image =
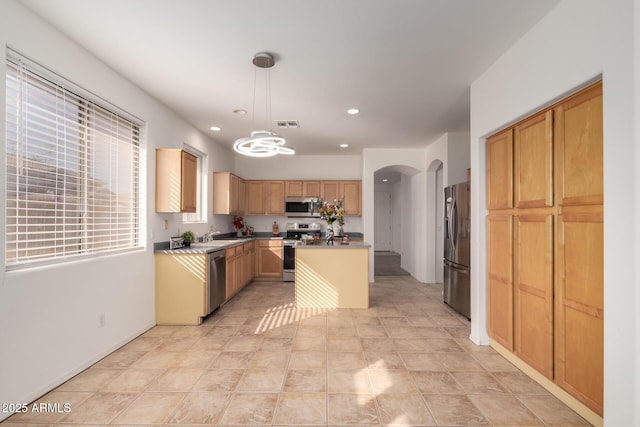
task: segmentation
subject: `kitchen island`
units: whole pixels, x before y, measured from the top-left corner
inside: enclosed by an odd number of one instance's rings
[[[328,245],[324,244],[314,245],[296,245],[295,285],[295,298],[296,306],[302,308],[369,308],[369,252],[371,245],[367,243],[352,243],[348,245]]]

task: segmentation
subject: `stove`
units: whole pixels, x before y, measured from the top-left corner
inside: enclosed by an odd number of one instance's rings
[[[291,282],[295,281],[295,246],[299,244],[303,235],[310,234],[321,234],[321,223],[286,223],[286,235],[283,241],[284,250],[283,265],[283,281],[287,282]]]

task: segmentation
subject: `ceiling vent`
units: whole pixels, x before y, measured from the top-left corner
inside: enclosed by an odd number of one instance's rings
[[[278,128],[283,129],[296,129],[300,127],[298,121],[296,120],[276,120],[275,122]]]

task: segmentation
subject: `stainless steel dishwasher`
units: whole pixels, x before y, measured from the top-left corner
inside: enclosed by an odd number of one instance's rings
[[[224,302],[226,298],[226,268],[225,249],[211,252],[208,253],[207,276],[207,314],[210,314]]]

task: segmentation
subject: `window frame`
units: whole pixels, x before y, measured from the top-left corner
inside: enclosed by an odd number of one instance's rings
[[[5,109],[5,200],[5,271],[20,270],[47,265],[57,265],[84,259],[142,250],[146,247],[146,124],[141,120],[12,49],[7,46],[5,64]],[[44,239],[51,243],[39,249],[30,235],[33,224],[20,222],[31,216],[27,207],[22,207],[21,203],[29,203],[37,192],[34,184],[20,184],[26,180],[23,169],[28,173],[42,171],[47,167],[54,170],[47,172],[56,179],[53,190],[55,195],[49,207],[42,207],[43,212],[40,235],[55,235]],[[33,107],[31,93],[35,93],[45,102],[54,103],[55,107],[41,109],[45,116],[62,122],[64,131],[75,123],[81,131],[70,137],[59,137],[59,130],[43,130],[41,134],[50,139],[48,143],[35,142],[33,126],[38,125],[34,114],[27,110]],[[56,213],[59,204],[58,197],[75,199],[73,218],[78,220],[74,238],[78,242],[68,246],[68,217],[60,221]],[[50,146],[50,152],[42,155],[40,162],[19,151],[25,148],[40,148]],[[122,164],[119,155],[123,156],[128,183],[120,185],[120,172],[114,172],[115,178],[111,175],[112,168]],[[75,198],[65,185],[61,191],[57,187],[59,179],[67,183],[72,175],[78,188]],[[117,160],[104,160],[101,156],[104,152],[113,154],[115,149]],[[103,193],[91,192],[91,185],[102,185]],[[75,156],[67,153],[69,144],[78,148]],[[9,162],[10,155],[15,157],[12,171]],[[50,194],[49,187],[42,185],[40,190]],[[69,107],[63,102],[62,108],[57,104],[62,100],[69,100]],[[63,159],[61,164],[53,157]],[[16,196],[9,200],[10,192]],[[39,235],[36,227],[33,236]]]

